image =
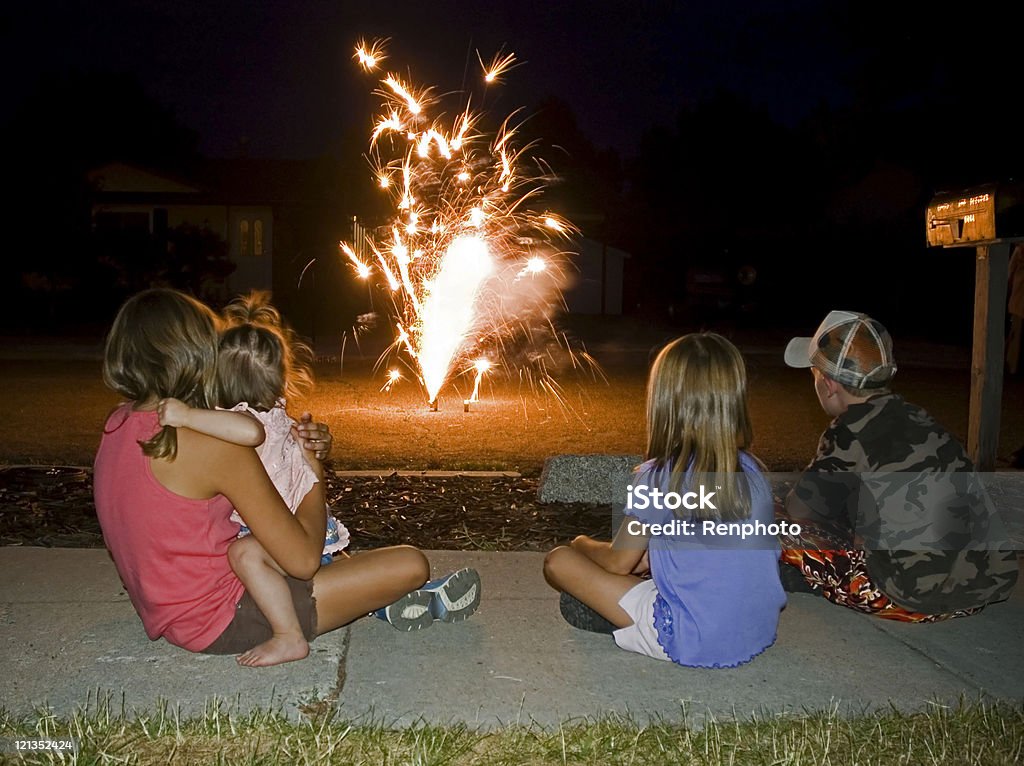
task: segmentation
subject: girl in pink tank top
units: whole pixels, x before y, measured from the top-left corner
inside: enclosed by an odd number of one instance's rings
[[[124,585],[150,639],[165,637],[169,642],[192,651],[202,651],[221,634],[234,617],[235,606],[243,594],[243,585],[229,567],[227,552],[238,532],[238,525],[230,520],[232,505],[223,495],[204,500],[184,498],[165,489],[153,476],[147,455],[139,448],[161,432],[155,411],[134,411],[131,404],[123,404],[108,418],[95,463],[94,490],[96,507],[105,540]]]
[[[231,505],[223,495],[197,501],[171,492],[154,477],[149,461],[177,456],[177,431],[160,426],[154,404],[160,396],[173,395],[199,408],[216,402],[216,361],[218,345],[215,316],[206,306],[173,291],[148,291],[133,298],[135,311],[120,313],[107,340],[103,373],[106,385],[129,399],[108,418],[95,462],[94,496],[104,539],[131,600],[151,640],[162,636],[172,643],[195,652],[203,649],[221,634],[232,619],[244,587],[231,570],[226,553],[239,528],[230,519]]]

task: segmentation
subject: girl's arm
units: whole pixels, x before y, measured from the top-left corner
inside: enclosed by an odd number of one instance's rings
[[[171,491],[184,497],[204,499],[223,494],[242,516],[256,538],[279,566],[288,574],[299,579],[310,579],[319,568],[324,535],[321,527],[304,523],[291,513],[273,484],[254,449],[233,444],[188,428],[178,430],[178,453],[175,460],[150,459],[150,466],[158,482]],[[319,513],[325,513],[322,505]]]
[[[317,477],[318,481],[303,498],[295,512],[295,516],[309,537],[322,542],[326,534],[326,526],[327,518],[325,488],[323,468],[321,463],[310,450],[304,450],[304,456]]]
[[[265,439],[265,431],[261,422],[248,413],[219,410],[210,410],[194,408],[174,398],[161,399],[157,408],[160,424],[164,426],[183,427],[235,444],[248,447],[259,447]]]
[[[630,522],[636,522],[635,518],[627,516],[623,521],[613,542],[601,542],[583,534],[573,540],[571,547],[584,555],[606,571],[616,574],[634,574],[647,552],[648,540],[647,536],[635,533],[631,528]],[[634,527],[640,526],[634,523]]]
[[[320,558],[324,542],[325,511],[321,499],[320,512],[324,519],[317,530],[309,521],[309,512],[306,501],[316,492],[311,491],[303,501],[297,514],[291,514],[266,472],[254,449],[236,446],[222,441],[223,449],[218,450],[218,458],[208,469],[219,473],[216,482],[219,493],[225,495],[243,518],[255,538],[286,573],[298,579],[311,579],[320,567]]]

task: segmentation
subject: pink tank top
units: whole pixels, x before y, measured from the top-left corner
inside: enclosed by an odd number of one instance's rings
[[[202,500],[184,498],[163,487],[151,472],[150,459],[143,454],[138,443],[152,437],[159,428],[156,412],[133,412],[130,405],[122,405],[108,418],[95,462],[94,491],[96,510],[106,543],[122,581],[151,641],[162,636],[169,642],[191,651],[201,651],[218,638],[233,618],[244,588],[232,571],[227,558],[227,548],[235,539],[240,527],[229,519],[233,507],[224,495]]]

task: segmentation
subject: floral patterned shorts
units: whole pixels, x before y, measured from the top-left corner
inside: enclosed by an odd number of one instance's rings
[[[888,598],[872,581],[865,564],[865,552],[847,547],[849,543],[820,527],[802,521],[800,537],[783,536],[781,561],[798,569],[808,584],[833,603],[882,618],[904,622],[931,623],[976,614],[984,607],[970,608],[944,614],[925,614],[912,611],[898,605]]]

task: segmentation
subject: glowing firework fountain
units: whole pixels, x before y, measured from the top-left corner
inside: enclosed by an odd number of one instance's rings
[[[508,118],[490,138],[477,131],[482,116],[470,112],[468,96],[450,126],[428,114],[442,103],[429,89],[418,89],[391,73],[380,79],[382,109],[371,134],[370,147],[376,185],[394,201],[395,214],[384,236],[370,235],[365,243],[341,243],[341,250],[360,278],[369,279],[375,270],[382,276],[394,307],[396,338],[390,350],[407,353],[432,409],[437,409],[437,395],[456,369],[476,369],[473,393],[464,405],[477,400],[481,377],[491,365],[485,358],[468,367],[459,364],[470,355],[498,354],[507,338],[524,320],[548,314],[558,290],[558,251],[552,241],[572,234],[571,224],[548,212],[531,212],[524,204],[539,192],[545,177],[520,171],[522,151],[515,148]],[[367,72],[375,72],[386,57],[382,42],[358,46],[355,57]],[[515,57],[509,53],[482,67],[484,84],[494,84],[514,65]],[[400,376],[393,370],[381,391],[389,390]],[[356,255],[365,245],[366,259]]]
[[[473,391],[469,399],[464,400],[464,411],[468,412],[470,404],[479,400],[479,387],[483,376],[492,366],[490,361],[486,359],[479,359],[475,361],[473,366],[476,371],[476,375],[474,381]]]

